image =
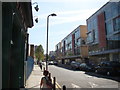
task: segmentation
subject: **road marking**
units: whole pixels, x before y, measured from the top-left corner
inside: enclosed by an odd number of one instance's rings
[[[62,87],[56,82],[56,88],[60,90],[61,90]]]
[[[92,82],[88,82],[92,88],[94,88],[98,86],[98,85]]]
[[[61,90],[62,87],[57,83],[57,80],[56,83],[56,88],[59,90]],[[52,81],[53,83],[53,77],[51,77]]]
[[[94,77],[92,76],[85,76],[89,78]]]
[[[81,87],[75,84],[71,83],[72,87],[75,88],[79,88]]]

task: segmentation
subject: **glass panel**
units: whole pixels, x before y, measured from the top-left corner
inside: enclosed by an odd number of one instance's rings
[[[88,34],[87,41],[89,43],[93,41],[92,37],[92,33],[91,32]]]
[[[113,20],[114,26],[114,31],[119,31],[120,29],[120,17],[117,18]]]
[[[106,23],[106,26],[107,34],[109,34],[113,32],[112,29],[112,25],[111,21],[110,21]]]

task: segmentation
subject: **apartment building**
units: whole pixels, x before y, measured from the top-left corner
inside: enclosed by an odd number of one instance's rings
[[[88,35],[87,39],[87,43],[89,46],[89,57],[93,62],[97,63],[101,61],[108,60],[112,61],[113,60],[119,60],[120,62],[120,37],[119,39],[120,35],[120,2],[110,2],[106,3],[104,6],[103,5],[100,9],[87,19],[87,30],[88,28],[87,37]]]
[[[68,35],[56,45],[56,55],[58,58],[56,59],[68,60],[66,61],[76,60],[82,62],[83,57],[84,58],[87,58],[88,56],[88,46],[86,44],[87,33],[86,35],[87,31],[87,26],[85,25],[81,25],[79,26]]]

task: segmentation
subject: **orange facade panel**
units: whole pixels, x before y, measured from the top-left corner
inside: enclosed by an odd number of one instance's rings
[[[86,45],[80,47],[81,52],[80,53],[83,58],[88,57],[88,46]]]
[[[86,32],[87,34],[87,26],[85,25],[81,25],[80,28],[80,37],[83,37],[81,38],[85,37],[86,39],[87,35]]]

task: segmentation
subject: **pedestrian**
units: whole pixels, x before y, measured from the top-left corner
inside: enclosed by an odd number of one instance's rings
[[[52,87],[52,83],[48,75],[49,73],[46,69],[43,73],[44,77],[41,78],[40,87],[40,89],[44,89],[42,90],[47,89],[48,89],[52,90],[53,86]]]
[[[43,63],[39,62],[39,66],[42,71],[42,64]]]

